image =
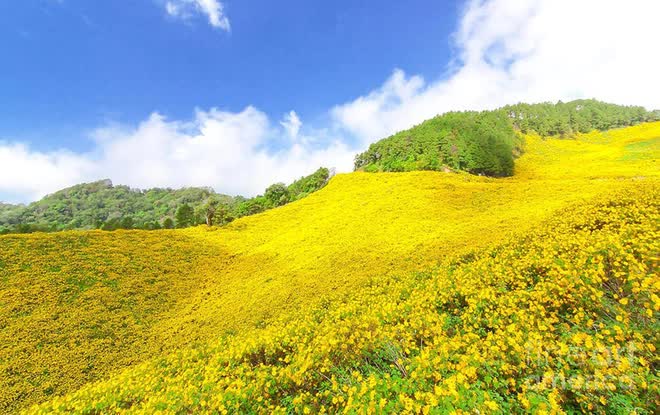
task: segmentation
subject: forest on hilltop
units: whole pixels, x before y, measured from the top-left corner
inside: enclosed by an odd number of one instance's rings
[[[114,185],[109,179],[76,185],[56,192],[28,205],[0,204],[0,233],[28,233],[36,231],[56,231],[72,229],[100,229],[104,230],[127,229],[140,229],[151,230],[165,228],[183,228],[200,224],[219,225],[228,223],[237,218],[258,213],[302,198],[324,186],[330,177],[330,169],[320,167],[317,171],[288,185],[277,183],[268,187],[263,194],[252,198],[219,194],[210,188],[191,187],[179,189],[155,188],[145,190],[135,189],[122,185]]]
[[[646,122],[660,121],[660,110],[648,111],[643,106],[629,106],[619,105],[603,102],[593,99],[582,99],[567,102],[528,104],[522,103],[505,106],[498,110],[503,113],[509,118],[516,129],[524,133],[535,133],[545,137],[552,136],[559,136],[563,138],[571,138],[576,133],[587,133],[593,130],[605,131],[610,129],[624,127]]]
[[[484,112],[450,112],[426,121],[419,125],[372,144],[367,151],[355,157],[355,168],[370,172],[387,171],[439,170],[447,168],[492,176],[508,176],[513,173],[514,163],[514,152],[518,152],[522,144],[509,121],[498,112],[482,111]]]
[[[644,122],[660,120],[660,110],[648,111],[643,107],[615,105],[591,99],[566,102],[510,105],[491,111],[481,111],[451,112],[439,115],[412,128],[395,134],[370,145],[368,150],[356,156],[354,168],[370,172],[387,171],[439,170],[450,169],[491,176],[512,176],[514,167],[514,159],[521,154],[523,145],[519,133],[535,133],[544,137],[557,136],[568,139],[577,133],[586,133],[593,130],[605,131],[610,129],[634,125]]]

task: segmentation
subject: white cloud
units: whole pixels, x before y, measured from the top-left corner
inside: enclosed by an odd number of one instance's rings
[[[302,125],[302,123],[296,112],[292,110],[287,114],[284,117],[282,121],[280,121],[280,125],[284,128],[290,138],[295,141],[298,137],[299,132]]]
[[[263,191],[271,182],[282,181],[287,182],[311,172],[322,165],[333,166],[343,162],[340,168],[347,169],[346,163],[352,160],[352,152],[344,145],[338,142],[328,142],[325,148],[317,149],[299,144],[288,147],[280,151],[270,152],[266,148],[269,141],[278,135],[278,131],[272,128],[267,116],[253,107],[249,107],[237,113],[216,110],[198,111],[191,122],[167,121],[162,115],[154,114],[132,131],[114,128],[101,130],[96,134],[100,139],[102,157],[98,169],[119,183],[128,183],[139,187],[200,185],[213,187],[225,193],[253,195]]]
[[[297,142],[278,151],[268,151],[268,143],[284,131],[272,127],[267,116],[251,106],[240,112],[227,112],[214,109],[207,111],[198,110],[191,121],[170,121],[156,112],[134,128],[112,125],[92,132],[97,147],[93,153],[78,155],[63,151],[46,154],[32,151],[22,144],[0,143],[0,194],[21,195],[19,201],[35,200],[46,194],[77,183],[108,177],[114,182],[140,188],[159,187],[210,186],[221,192],[232,194],[254,195],[262,192],[270,184],[277,182],[289,182],[315,171],[319,166],[334,167],[344,171],[351,169],[354,151],[339,140],[328,139],[321,145]]]
[[[165,10],[170,16],[186,20],[190,18],[195,14],[202,14],[206,16],[210,25],[229,32],[231,28],[228,17],[224,13],[224,6],[219,0],[169,0],[165,3]]]
[[[179,17],[181,12],[179,6],[175,3],[171,1],[168,1],[165,6],[166,7],[166,11],[169,15],[177,17]]]
[[[0,141],[0,193],[16,195],[17,200],[9,201],[29,201],[38,199],[47,193],[78,183],[80,179],[90,173],[93,169],[93,163],[85,157],[64,150],[47,153],[35,151],[29,148],[25,143],[4,143]]]
[[[371,142],[449,110],[492,108],[509,103],[566,100],[582,97],[592,97],[616,103],[644,105],[648,108],[660,108],[660,86],[656,73],[660,63],[660,55],[655,52],[660,29],[654,20],[660,13],[660,3],[640,0],[624,2],[604,0],[536,0],[528,2],[513,0],[472,1],[467,4],[455,34],[456,61],[452,63],[452,71],[441,79],[429,82],[418,76],[409,76],[397,69],[384,84],[365,95],[329,110],[330,123],[304,124],[293,110],[280,121],[273,124],[267,115],[252,106],[238,112],[199,109],[191,120],[168,120],[157,112],[136,126],[108,126],[95,131],[96,149],[90,154],[76,154],[65,151],[46,153],[35,151],[22,144],[0,142],[0,195],[15,195],[15,199],[30,200],[72,184],[107,177],[118,183],[139,187],[196,185],[213,187],[220,192],[251,195],[261,192],[269,184],[279,181],[289,182],[322,166],[336,167],[338,171],[350,171],[354,155]],[[225,16],[216,1],[172,0],[167,3],[168,13],[181,17],[190,12],[203,12],[220,27]]]
[[[654,22],[660,13],[660,2],[637,0],[624,2],[607,0],[539,0],[524,2],[513,0],[493,0],[468,2],[455,37],[458,63],[448,77],[428,84],[418,76],[407,77],[399,69],[379,88],[369,94],[333,108],[331,113],[338,126],[354,134],[364,143],[371,142],[446,111],[466,109],[489,109],[509,103],[566,100],[578,98],[595,98],[615,103],[643,105],[649,108],[660,108],[660,84],[657,80],[657,69],[660,65],[660,54],[655,53],[660,35],[660,27]]]

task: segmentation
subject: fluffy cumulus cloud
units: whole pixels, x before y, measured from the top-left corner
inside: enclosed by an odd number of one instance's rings
[[[652,0],[634,0],[623,2],[611,0],[533,0],[525,2],[514,0],[470,1],[466,6],[454,38],[457,55],[452,69],[442,80],[427,82],[417,76],[407,76],[399,69],[379,88],[366,95],[332,109],[333,118],[338,125],[367,142],[411,126],[437,114],[451,110],[474,109],[489,109],[509,103],[566,100],[577,98],[595,98],[615,103],[643,105],[650,109],[660,108],[660,84],[655,73],[660,63],[660,54],[655,53],[660,35],[660,27],[654,22],[660,13],[660,3]]]
[[[45,192],[58,189],[65,185],[77,183],[82,177],[86,177],[93,169],[93,163],[87,158],[64,150],[48,153],[34,151],[24,144],[20,143],[10,143],[0,141],[0,194],[5,194],[18,201],[33,200],[40,198]]]
[[[350,168],[350,150],[339,141],[329,141],[321,149],[295,144],[274,152],[268,149],[268,141],[286,132],[272,126],[265,114],[251,106],[238,113],[217,110],[197,111],[193,120],[187,122],[169,121],[159,114],[153,114],[132,131],[117,126],[98,130],[95,134],[101,154],[97,163],[97,175],[104,173],[119,183],[127,183],[141,188],[192,185],[211,186],[226,193],[254,195],[262,191],[274,181],[289,182],[311,172],[322,165],[338,165],[343,169]]]
[[[219,0],[169,0],[165,4],[165,9],[169,16],[186,20],[197,14],[201,14],[205,16],[211,26],[227,31],[230,31],[231,26],[228,18],[224,13],[224,6]]]
[[[156,112],[137,126],[112,126],[99,129],[93,135],[97,148],[89,154],[75,154],[65,151],[42,153],[21,144],[0,141],[0,199],[9,194],[14,200],[32,200],[44,194],[78,182],[108,177],[116,182],[137,187],[204,185],[225,193],[250,195],[261,192],[268,184],[278,181],[288,182],[323,165],[345,172],[351,169],[353,155],[371,142],[448,110],[487,109],[518,101],[534,102],[593,97],[615,103],[644,105],[648,108],[660,108],[660,83],[657,78],[660,56],[656,52],[660,29],[655,21],[660,12],[660,3],[650,0],[631,0],[624,2],[609,0],[532,0],[525,2],[514,0],[475,0],[466,4],[453,39],[456,55],[446,73],[431,82],[396,69],[389,79],[369,93],[329,109],[329,123],[305,125],[296,112],[291,111],[278,122],[272,122],[266,114],[251,106],[239,112],[200,110],[189,120],[169,120]],[[204,13],[214,27],[229,30],[229,22],[217,0],[171,0],[166,3],[168,14],[184,18],[192,13]]]
[[[155,113],[135,127],[116,125],[100,128],[92,133],[97,148],[90,154],[76,154],[64,151],[45,153],[32,151],[24,144],[0,143],[0,164],[2,171],[16,172],[15,175],[0,174],[0,194],[8,195],[16,201],[34,200],[48,193],[76,183],[108,177],[115,182],[141,188],[158,187],[210,186],[229,194],[255,195],[262,192],[268,185],[278,181],[289,182],[312,172],[321,166],[335,167],[341,170],[349,170],[352,164],[353,150],[340,141],[328,138],[320,146],[308,142],[296,142],[279,150],[269,150],[269,141],[278,136],[289,137],[291,122],[284,127],[274,127],[264,113],[250,106],[239,112],[227,112],[214,109],[196,112],[193,119],[186,121],[168,120],[160,114]],[[293,111],[289,116],[301,123]]]

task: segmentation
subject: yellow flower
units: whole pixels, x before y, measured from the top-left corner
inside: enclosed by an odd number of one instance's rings
[[[498,404],[495,402],[491,400],[486,400],[484,403],[487,408],[492,411],[497,411],[499,408]]]

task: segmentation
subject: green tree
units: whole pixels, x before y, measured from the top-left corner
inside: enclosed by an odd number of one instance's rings
[[[186,203],[178,207],[175,214],[176,228],[183,228],[191,226],[195,223],[195,214],[194,210],[190,205]]]
[[[265,192],[264,196],[268,203],[272,207],[276,207],[284,205],[290,201],[290,196],[287,187],[284,183],[277,183],[268,187]]]
[[[221,226],[231,222],[233,218],[230,213],[230,207],[225,203],[220,202],[216,207],[215,212],[214,223]]]
[[[111,231],[115,230],[120,228],[121,224],[120,219],[117,217],[113,217],[115,218],[111,218],[104,222],[101,228],[102,230]]]
[[[218,207],[220,206],[220,200],[214,196],[210,196],[202,207],[203,214],[205,219],[206,226],[212,226],[214,222],[214,218],[218,211]]]
[[[173,229],[175,224],[171,217],[167,217],[163,222],[163,223],[162,227],[165,229]]]
[[[134,226],[134,221],[132,217],[130,216],[126,216],[121,219],[120,227],[123,229],[132,229]]]
[[[160,223],[157,221],[152,221],[144,224],[142,228],[146,230],[157,230],[162,228]]]
[[[320,189],[326,185],[330,177],[330,170],[324,167],[322,167],[310,175],[301,178],[295,181],[290,185],[288,187],[289,197],[290,201],[297,200]]]
[[[237,208],[237,216],[241,217],[255,214],[265,211],[267,202],[263,196],[259,196],[254,198],[246,200],[240,204]]]

